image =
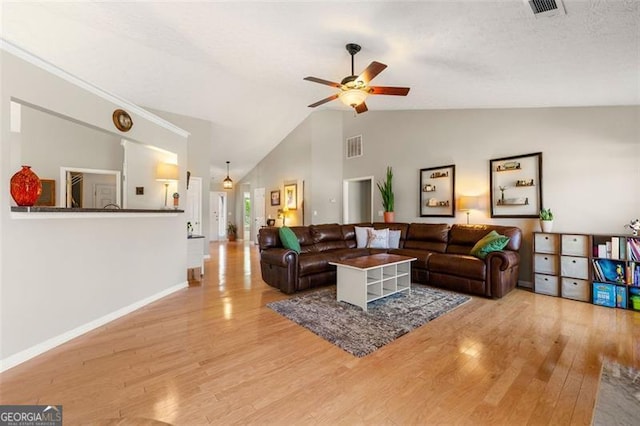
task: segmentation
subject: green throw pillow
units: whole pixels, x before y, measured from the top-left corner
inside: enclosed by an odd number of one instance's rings
[[[510,241],[510,237],[498,234],[495,230],[492,231],[477,242],[471,250],[470,254],[479,258],[484,259],[490,252],[497,251],[504,249]]]
[[[279,229],[279,235],[281,240],[284,247],[299,253],[301,252],[301,247],[299,242],[295,234],[289,227],[284,226]]]

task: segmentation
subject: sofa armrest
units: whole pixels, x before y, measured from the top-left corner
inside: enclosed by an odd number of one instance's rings
[[[297,253],[293,250],[282,248],[271,248],[261,252],[260,255],[261,261],[262,261],[268,264],[285,267],[292,262],[297,263]]]
[[[261,273],[263,281],[269,285],[278,289],[287,294],[291,294],[298,290],[298,254],[292,250],[281,248],[270,248],[260,253]]]
[[[504,251],[498,251],[489,253],[485,259],[487,267],[487,290],[491,293],[486,295],[495,298],[501,298],[514,288],[517,284],[519,273],[519,265],[520,257],[518,252],[508,250]]]

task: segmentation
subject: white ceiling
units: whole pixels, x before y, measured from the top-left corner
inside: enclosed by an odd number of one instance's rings
[[[221,181],[226,174],[225,160],[231,161],[231,178],[240,179],[312,111],[307,105],[332,94],[333,88],[302,80],[310,75],[338,82],[350,73],[350,58],[343,45],[352,41],[364,47],[356,57],[356,75],[374,59],[390,66],[374,80],[374,85],[411,86],[409,97],[376,96],[367,101],[370,110],[611,105],[640,105],[640,0],[563,0],[567,15],[536,19],[524,0],[469,1],[267,1],[185,2],[179,1],[93,2],[15,1],[1,0],[2,37],[85,80],[140,105],[209,120],[215,125],[211,163],[214,180]],[[346,109],[337,100],[319,108]]]

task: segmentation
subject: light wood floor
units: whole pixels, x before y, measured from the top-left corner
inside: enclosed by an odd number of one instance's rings
[[[153,424],[157,421],[183,425],[248,423],[303,424],[538,424],[590,424],[603,357],[640,368],[640,313],[606,308],[515,290],[499,301],[474,298],[471,302],[402,337],[365,358],[356,358],[264,307],[269,302],[287,297],[260,281],[257,247],[240,242],[213,245],[202,285],[194,285],[1,374],[0,404],[62,404],[65,424]]]

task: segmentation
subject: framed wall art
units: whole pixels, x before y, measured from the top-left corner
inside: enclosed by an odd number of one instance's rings
[[[455,213],[455,165],[448,165],[439,167],[427,168],[420,169],[420,184],[419,193],[420,217],[454,217]]]
[[[279,190],[274,190],[276,191],[271,191],[270,195],[271,201],[271,206],[279,206],[281,203],[280,199],[281,191]]]
[[[542,207],[542,152],[502,158],[490,160],[490,184],[491,218],[537,218]]]
[[[284,187],[285,207],[291,210],[297,210],[297,184],[286,184]]]
[[[56,182],[54,179],[41,179],[42,188],[42,192],[35,204],[37,206],[55,206],[55,202]]]

